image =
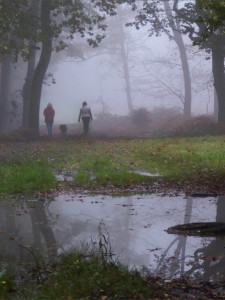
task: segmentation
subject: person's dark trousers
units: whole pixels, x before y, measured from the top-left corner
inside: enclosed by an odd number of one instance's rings
[[[87,135],[89,129],[90,117],[84,117],[82,118],[83,124],[83,129],[84,135]]]

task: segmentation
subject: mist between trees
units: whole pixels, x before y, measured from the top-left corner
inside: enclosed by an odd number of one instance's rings
[[[197,115],[209,115],[212,122],[225,123],[225,99],[224,50],[225,42],[224,31],[225,7],[222,1],[199,0],[193,1],[163,1],[108,0],[104,1],[29,0],[0,0],[1,37],[0,51],[0,133],[16,130],[22,127],[38,136],[40,127],[43,122],[42,110],[51,101],[56,111],[55,123],[77,123],[79,107],[84,99],[92,108],[94,119],[112,119],[118,116],[128,117],[143,130],[142,120],[137,124],[134,116],[145,110],[149,117],[146,123],[151,126],[155,110],[164,112],[159,117],[158,122],[163,124],[163,119],[166,110],[176,112],[179,119],[182,114],[184,122]],[[96,128],[102,122],[95,122]],[[123,128],[123,122],[119,122]]]

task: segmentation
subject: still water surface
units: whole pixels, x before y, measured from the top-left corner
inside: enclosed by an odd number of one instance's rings
[[[0,203],[0,257],[1,267],[7,267],[12,273],[17,274],[31,266],[34,261],[39,259],[40,254],[49,259],[65,251],[81,248],[99,241],[99,234],[104,235],[108,240],[111,250],[117,259],[124,264],[140,269],[144,267],[153,274],[168,278],[178,277],[184,275],[207,280],[225,279],[225,237],[187,237],[178,235],[168,234],[165,230],[169,227],[180,224],[195,222],[225,222],[225,197],[211,198],[194,198],[183,195],[174,197],[155,195],[110,196],[106,195],[80,195],[71,193],[56,196],[50,201],[44,201],[32,199],[24,199],[17,203],[8,200]]]

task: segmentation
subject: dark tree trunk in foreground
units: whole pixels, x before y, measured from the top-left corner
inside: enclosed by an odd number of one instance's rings
[[[4,55],[1,64],[1,74],[0,93],[0,132],[1,134],[4,130],[4,122],[6,118],[7,112],[7,104],[9,95],[9,91],[10,73],[10,56],[8,55]]]
[[[27,128],[29,125],[29,120],[30,102],[31,98],[30,97],[31,93],[31,89],[32,81],[35,69],[35,51],[33,51],[32,56],[29,60],[28,63],[27,68],[27,72],[24,85],[23,88],[23,119],[22,123],[23,127]]]
[[[50,28],[51,21],[50,14],[51,10],[51,6],[52,0],[42,0],[41,5],[41,24],[42,44],[42,48],[40,58],[34,73],[31,89],[30,99],[29,120],[29,127],[35,134],[39,134],[39,115],[41,95],[43,81],[49,64],[51,57],[52,47],[52,43],[51,26]]]
[[[31,49],[30,54],[30,58],[27,65],[27,71],[24,85],[22,94],[23,96],[23,116],[22,125],[27,128],[29,125],[29,116],[30,104],[31,96],[30,98],[31,92],[31,87],[35,69],[35,61],[36,49],[35,51],[36,42],[32,39],[30,39],[29,44],[29,48]],[[31,18],[35,18],[38,16],[39,12],[39,0],[33,0],[31,1],[30,10],[30,16]]]
[[[224,54],[220,48],[214,47],[212,49],[212,65],[214,80],[214,85],[215,87],[218,100],[218,122],[225,123],[225,82],[224,63]]]
[[[214,88],[214,116],[217,121],[218,121],[218,99],[215,87]]]

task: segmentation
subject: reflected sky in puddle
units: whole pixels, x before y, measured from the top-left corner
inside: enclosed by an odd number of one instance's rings
[[[161,175],[157,173],[151,173],[144,171],[134,171],[132,172],[143,176],[152,177],[157,177]]]
[[[1,208],[0,237],[1,264],[9,264],[14,273],[19,263],[29,263],[28,257],[32,258],[31,252],[38,248],[38,252],[50,257],[73,248],[81,248],[85,243],[98,242],[99,226],[104,223],[100,229],[102,233],[109,236],[112,250],[120,262],[139,268],[145,266],[153,274],[168,278],[184,275],[196,277],[207,280],[225,279],[225,239],[221,237],[210,238],[194,237],[187,237],[168,234],[165,230],[169,227],[179,224],[194,222],[210,222],[214,221],[225,222],[225,197],[211,198],[193,198],[182,195],[175,197],[152,195],[136,195],[120,197],[105,196],[101,195],[94,196],[71,194],[63,194],[56,197],[51,202],[42,201],[24,200],[19,204],[12,204],[0,203]]]

